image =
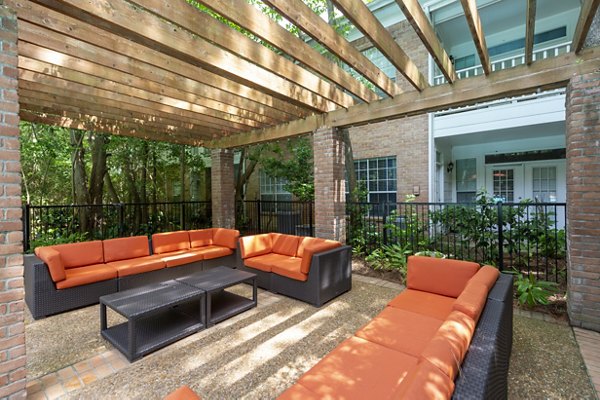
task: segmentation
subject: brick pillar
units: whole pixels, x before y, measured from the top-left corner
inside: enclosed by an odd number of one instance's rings
[[[21,194],[18,102],[17,91],[17,21],[15,13],[0,2],[0,213],[0,398],[25,398],[26,372],[25,339],[24,335],[23,266]]]
[[[315,207],[315,235],[318,237],[337,240],[345,243],[346,237],[345,204],[345,155],[344,144],[341,130],[323,127],[315,131],[313,139],[314,161]]]
[[[600,147],[600,72],[573,77],[567,86],[566,109],[567,190],[568,278],[568,312],[572,325],[594,330],[600,331],[600,222]]]
[[[211,152],[211,176],[212,208],[212,219],[214,227],[231,228],[235,228],[235,196],[234,173],[233,150],[225,149],[213,149]]]

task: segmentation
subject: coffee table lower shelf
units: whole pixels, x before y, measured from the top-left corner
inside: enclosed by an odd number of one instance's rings
[[[257,306],[256,299],[250,299],[224,290],[217,293],[213,293],[207,297],[207,307],[210,307],[210,312],[208,313],[208,325],[210,326]]]

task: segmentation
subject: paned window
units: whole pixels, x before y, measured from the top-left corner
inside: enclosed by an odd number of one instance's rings
[[[556,202],[557,183],[556,176],[556,167],[552,166],[553,167],[536,167],[532,168],[533,182],[533,196],[536,201],[541,202]]]
[[[368,197],[366,201],[376,203],[395,203],[397,190],[397,172],[396,157],[384,157],[380,158],[357,160],[354,161],[358,184],[368,189]]]
[[[477,184],[477,177],[476,158],[464,159],[456,160],[456,182],[457,202],[462,203],[469,202],[473,202],[476,200]]]
[[[273,202],[292,201],[292,194],[285,190],[284,187],[287,183],[286,179],[272,177],[261,170],[260,173],[260,200],[266,202]],[[262,205],[265,211],[275,211],[282,207],[277,207],[276,203],[267,203]]]

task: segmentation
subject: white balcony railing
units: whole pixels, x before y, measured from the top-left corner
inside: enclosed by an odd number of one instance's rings
[[[533,54],[533,60],[540,60],[558,56],[569,52],[571,48],[571,42],[567,42],[549,47],[534,49]],[[495,60],[491,60],[491,67],[492,71],[496,71],[515,67],[525,63],[525,54],[521,54]],[[455,71],[457,72],[458,79],[462,79],[484,74],[481,65],[471,67]],[[433,85],[439,85],[447,82],[444,76],[440,74],[433,78]]]

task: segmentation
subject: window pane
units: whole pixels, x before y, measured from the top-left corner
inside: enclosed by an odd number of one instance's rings
[[[456,160],[456,182],[457,192],[466,192],[476,191],[477,181],[476,159],[471,159]]]

